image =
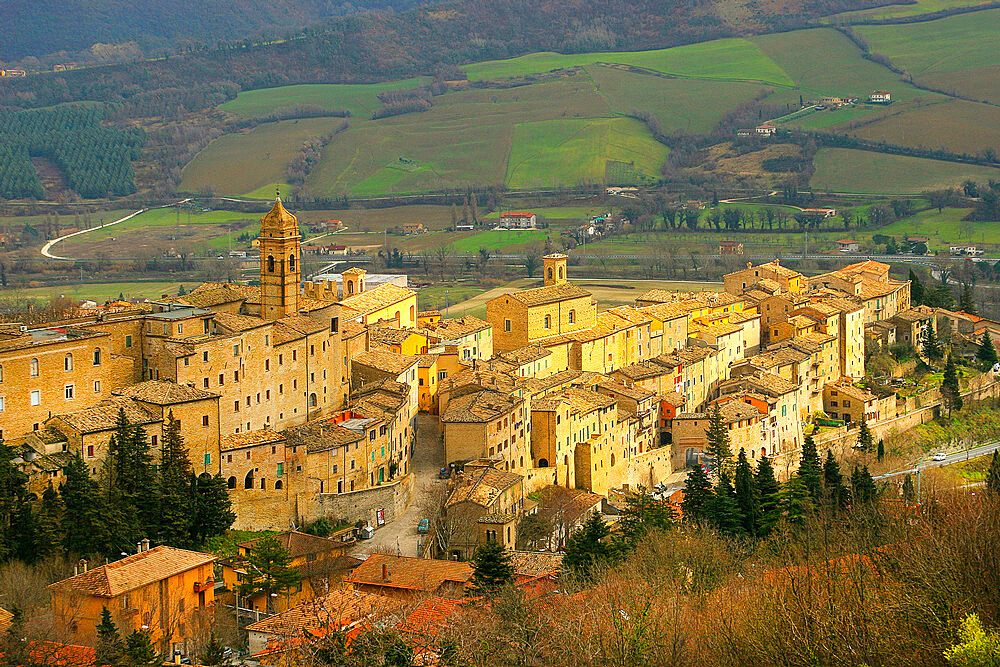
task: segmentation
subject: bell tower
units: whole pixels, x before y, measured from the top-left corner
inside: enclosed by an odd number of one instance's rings
[[[545,286],[562,284],[568,282],[567,269],[567,255],[560,253],[554,253],[543,256],[543,272],[544,270],[543,285]]]
[[[261,317],[268,320],[276,320],[296,313],[298,308],[301,280],[300,253],[300,236],[296,218],[283,207],[280,196],[277,196],[272,209],[261,218],[260,250],[261,254],[260,270],[261,294]]]

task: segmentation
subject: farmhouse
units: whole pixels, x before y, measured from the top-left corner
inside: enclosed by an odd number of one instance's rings
[[[537,218],[536,214],[528,212],[509,212],[500,215],[500,223],[499,227],[503,229],[535,229],[537,225]]]
[[[744,251],[742,242],[733,240],[722,240],[719,244],[719,255],[726,255],[743,254]]]
[[[890,92],[883,90],[878,90],[873,92],[869,96],[869,102],[873,104],[887,104],[891,103],[891,96]]]
[[[764,137],[772,137],[776,132],[776,128],[773,124],[765,122],[765,123],[759,125],[755,128],[755,132],[757,136]]]
[[[859,242],[852,239],[841,239],[835,242],[837,243],[839,252],[846,253],[851,253],[858,252],[859,248]]]

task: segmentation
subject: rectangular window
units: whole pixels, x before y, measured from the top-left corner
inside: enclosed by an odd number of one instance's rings
[[[204,458],[204,465],[206,466],[210,465],[211,461],[211,454],[209,453],[205,453]]]
[[[239,345],[237,344],[233,346],[233,356],[238,358],[239,354]]]
[[[178,323],[177,326],[177,333],[179,334],[183,333],[183,325],[182,323]]]
[[[190,358],[188,357],[184,357],[184,360],[183,365],[185,366],[189,366],[189,362]]]
[[[40,405],[40,390],[32,390],[30,393],[30,406],[36,406]]]
[[[282,478],[283,474],[283,463],[278,463],[277,466],[277,476]]]
[[[238,382],[239,380],[239,371],[237,370],[235,371],[234,372],[234,382]]]
[[[3,412],[5,409],[5,397],[0,396],[0,412]]]
[[[94,455],[94,446],[90,444],[87,448],[87,456],[89,457],[93,457]]]
[[[202,423],[203,427],[208,427],[209,425],[209,415],[203,415],[202,419]]]
[[[205,377],[204,379],[203,377],[203,384],[204,388],[209,388],[209,378]]]
[[[205,333],[209,333],[210,329],[210,320],[208,319],[204,319],[203,322],[203,332]]]
[[[126,335],[125,338],[125,347],[127,348],[131,348],[132,346],[132,335]]]
[[[101,389],[101,383],[99,380],[95,380],[93,384],[94,392],[96,393],[100,393]]]
[[[218,384],[221,385],[219,386],[224,385],[224,374],[222,374],[220,373],[218,377]]]
[[[240,403],[237,399],[237,401],[234,401],[234,412],[239,412],[240,410]]]
[[[505,332],[511,332],[511,320],[507,319],[505,319],[504,324],[504,328]]]
[[[202,356],[203,362],[208,362],[209,358],[209,354],[208,351],[203,351]]]

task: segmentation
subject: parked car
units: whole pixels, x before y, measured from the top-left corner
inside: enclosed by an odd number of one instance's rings
[[[419,521],[417,528],[417,532],[421,534],[425,534],[429,532],[429,519],[424,518]]]
[[[937,452],[932,456],[932,460],[935,461],[942,461],[946,460],[947,456],[947,454],[943,452]]]

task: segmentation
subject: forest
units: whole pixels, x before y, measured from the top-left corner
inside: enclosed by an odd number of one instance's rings
[[[67,185],[82,197],[124,196],[136,192],[135,176],[131,160],[137,159],[145,139],[144,131],[134,128],[105,127],[101,125],[102,110],[92,107],[71,106],[56,109],[0,113],[0,197],[10,199],[30,197],[40,199],[46,195],[30,158],[41,157],[49,159],[61,168],[66,177]]]

